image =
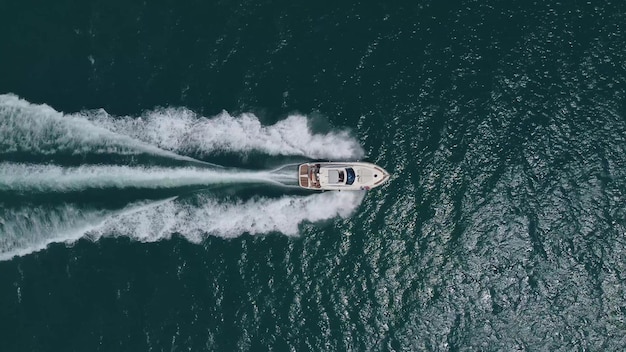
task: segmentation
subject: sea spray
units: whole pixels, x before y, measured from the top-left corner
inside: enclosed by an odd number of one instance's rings
[[[179,199],[175,201],[164,203],[129,216],[121,215],[110,218],[101,228],[92,232],[92,236],[123,235],[143,241],[156,241],[168,237],[174,233],[180,234],[193,242],[201,242],[208,234],[223,237],[235,237],[245,233],[255,235],[277,232],[292,236],[298,235],[298,226],[304,222],[316,222],[337,217],[348,217],[356,210],[364,196],[364,192],[327,192],[304,196],[286,196],[279,198],[255,198],[244,202],[239,200],[227,201],[219,201],[205,194],[197,194],[193,201]]]
[[[131,155],[143,153],[189,161],[199,161],[180,154],[191,154],[205,156],[223,153],[239,153],[256,152],[272,155],[301,156],[318,159],[358,159],[364,156],[364,151],[348,130],[337,130],[326,133],[313,133],[309,126],[310,119],[302,115],[291,115],[271,126],[264,126],[256,116],[249,113],[233,116],[225,112],[213,117],[203,117],[185,108],[166,108],[147,112],[141,117],[122,116],[118,117],[112,116],[102,109],[69,114],[63,114],[44,104],[32,104],[12,94],[0,95],[0,153],[27,152],[48,155],[58,153],[85,154],[110,154]]]
[[[317,222],[338,217],[348,217],[355,211],[363,199],[364,192],[327,192],[304,196],[286,196],[279,198],[254,198],[247,201],[235,200],[217,200],[206,194],[196,194],[189,198],[171,198],[161,201],[135,203],[117,211],[88,209],[70,204],[53,207],[41,207],[31,206],[17,209],[3,208],[0,213],[0,260],[5,260],[41,250],[51,243],[71,243],[81,238],[96,240],[104,236],[126,236],[139,241],[152,242],[170,238],[175,233],[196,244],[202,241],[209,235],[230,238],[245,234],[258,235],[276,232],[292,236],[297,235],[300,224],[307,222]]]
[[[44,104],[32,104],[11,94],[0,95],[0,155],[4,153],[25,152],[33,154],[51,155],[56,154],[111,154],[126,155],[149,154],[173,159],[198,163],[209,164],[198,160],[171,152],[121,134],[116,133],[94,124],[80,115],[65,115]]]
[[[133,155],[145,154],[198,163],[202,162],[182,154],[203,156],[224,153],[245,155],[250,152],[279,155],[332,159],[355,159],[363,156],[363,150],[347,130],[323,134],[312,133],[306,116],[293,115],[271,126],[263,126],[257,117],[251,114],[232,116],[225,112],[210,118],[199,116],[184,108],[168,108],[145,113],[142,117],[112,117],[103,110],[63,114],[46,105],[32,104],[11,94],[0,95],[0,157],[16,152],[47,157],[59,154],[86,155],[90,154]],[[236,198],[217,199],[207,192],[201,191],[159,201],[138,201],[116,210],[95,208],[92,204],[20,204],[15,207],[0,202],[0,261],[41,250],[51,243],[71,243],[80,238],[98,239],[103,236],[127,236],[140,241],[159,241],[177,233],[193,242],[199,242],[208,236],[235,237],[245,233],[253,235],[272,233],[297,235],[300,224],[350,216],[362,201],[364,192],[323,193],[306,196],[287,195],[277,198],[254,197],[245,201]],[[89,189],[117,189],[136,188],[159,189],[220,184],[251,183],[270,183],[283,186],[292,186],[297,182],[296,173],[289,170],[290,164],[271,171],[249,171],[212,167],[176,167],[113,165],[97,165],[67,166],[48,164],[28,164],[4,161],[0,163],[0,191],[32,193],[78,192]]]
[[[203,117],[185,108],[166,108],[145,113],[141,118],[131,117],[114,117],[101,110],[79,113],[94,124],[123,135],[181,154],[190,154],[204,156],[221,153],[239,153],[256,152],[272,155],[285,155],[302,156],[317,159],[331,159],[335,160],[356,159],[363,157],[364,152],[357,140],[347,130],[333,131],[323,134],[313,133],[309,126],[309,119],[302,115],[291,115],[273,125],[264,126],[254,114],[246,113],[236,116],[223,112],[213,117]]]
[[[81,207],[71,204],[64,204],[51,206],[45,205],[26,204],[19,208],[4,207],[0,202],[0,260],[7,260],[17,256],[23,256],[43,249],[52,243],[72,243],[89,233],[103,226],[106,220],[114,216],[131,216],[135,213],[175,200],[176,196],[162,200],[147,202],[138,202],[119,210],[106,210]]]
[[[256,172],[233,169],[213,169],[186,167],[175,168],[87,165],[76,167],[64,167],[53,165],[24,164],[12,163],[0,163],[0,190],[5,191],[32,192],[67,192],[98,188],[137,188],[154,189],[223,184],[248,183],[269,183],[280,185],[295,180],[296,174],[291,175],[260,171]]]

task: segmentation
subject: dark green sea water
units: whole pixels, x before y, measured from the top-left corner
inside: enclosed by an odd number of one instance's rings
[[[622,351],[626,349],[626,1],[295,2],[291,1],[0,1],[0,351],[523,351]],[[295,179],[294,163],[313,160],[368,160],[393,173],[389,184],[366,193],[311,193],[288,187]]]

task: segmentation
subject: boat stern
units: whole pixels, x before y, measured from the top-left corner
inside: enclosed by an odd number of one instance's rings
[[[299,166],[298,176],[299,182],[299,186],[306,189],[321,189],[319,178],[318,180],[319,174],[319,164],[306,163]]]

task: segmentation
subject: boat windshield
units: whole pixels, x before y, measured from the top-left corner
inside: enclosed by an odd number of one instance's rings
[[[346,179],[346,183],[347,185],[351,185],[354,183],[355,179],[355,173],[353,169],[351,168],[346,168],[346,172],[347,176]]]

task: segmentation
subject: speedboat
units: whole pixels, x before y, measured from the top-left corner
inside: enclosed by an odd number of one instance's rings
[[[390,174],[382,168],[372,163],[360,162],[318,162],[314,163],[305,163],[299,165],[298,176],[300,187],[313,190],[368,190],[379,186],[386,182],[389,178]]]

